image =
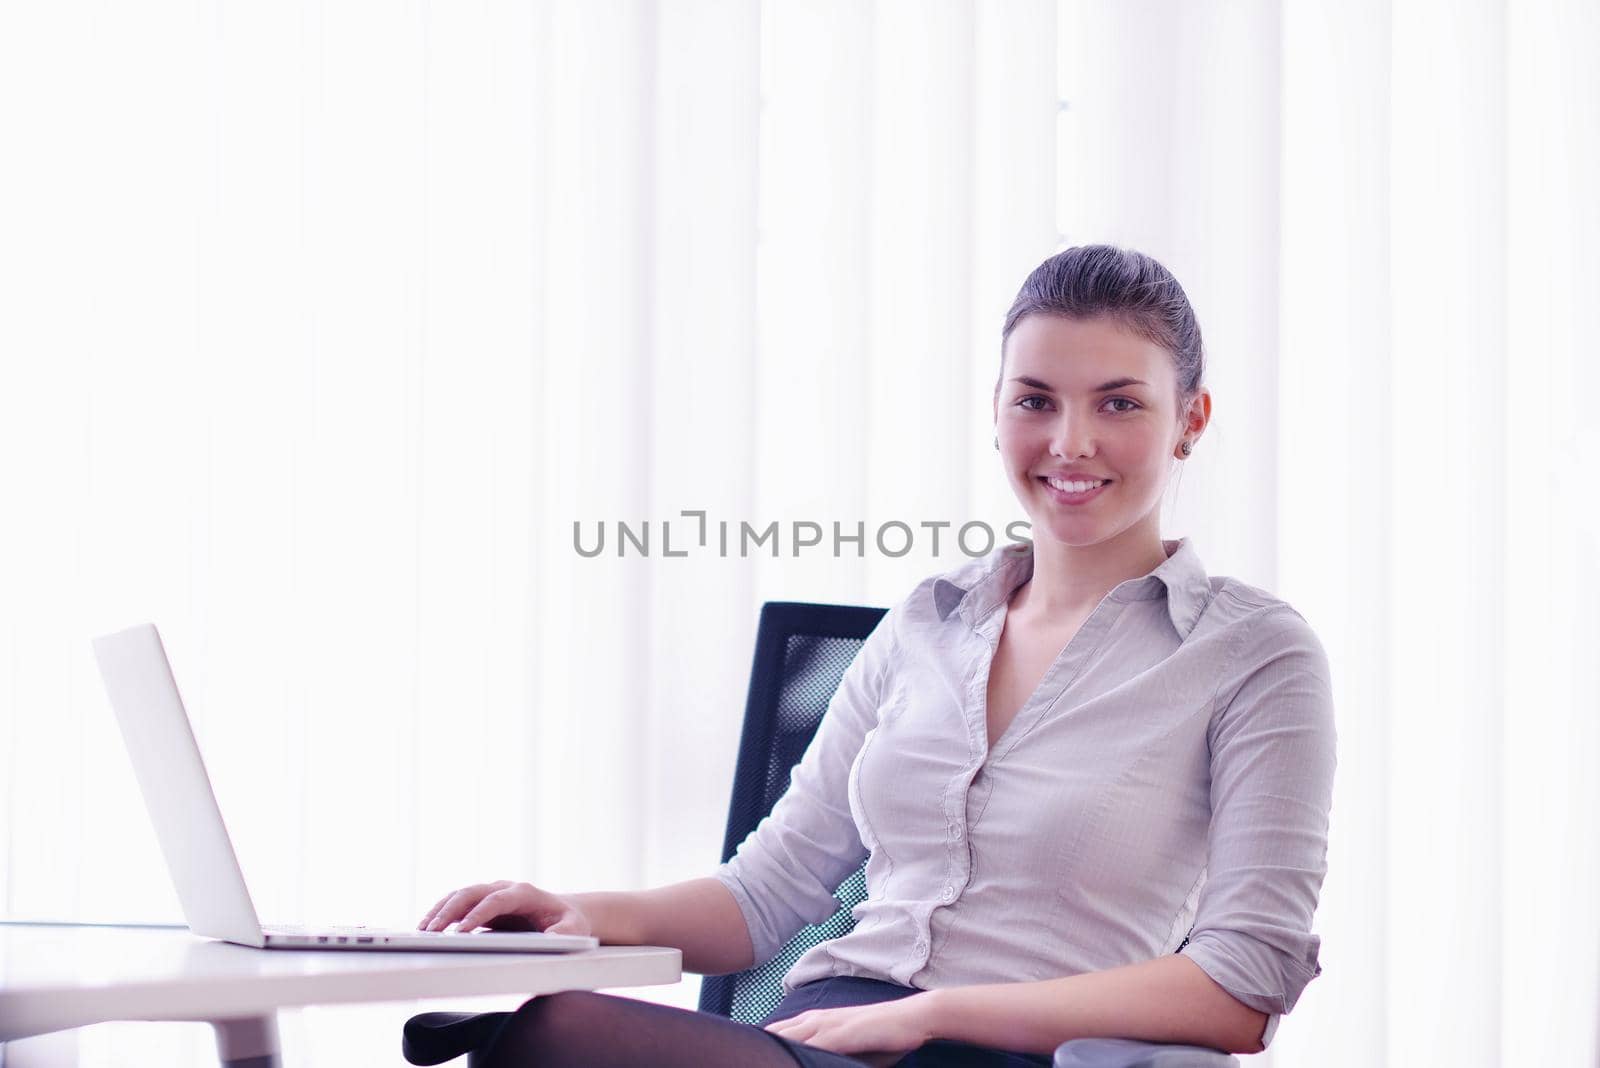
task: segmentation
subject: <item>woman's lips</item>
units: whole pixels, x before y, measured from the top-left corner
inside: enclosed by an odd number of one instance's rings
[[[1086,503],[1092,500],[1115,483],[1111,480],[1106,480],[1094,488],[1082,493],[1072,493],[1061,490],[1050,484],[1048,478],[1040,476],[1039,480],[1047,492],[1054,500],[1067,505],[1078,505]]]

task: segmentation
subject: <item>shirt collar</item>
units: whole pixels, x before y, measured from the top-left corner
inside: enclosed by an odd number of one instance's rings
[[[1181,640],[1186,640],[1211,598],[1210,581],[1189,537],[1162,541],[1168,558],[1146,575],[1119,583],[1106,597],[1119,601],[1151,600],[1166,593],[1168,613]],[[1032,543],[1013,543],[998,549],[987,567],[966,583],[940,578],[933,583],[934,608],[942,622],[955,612],[976,629],[983,630],[982,625],[1033,573]]]

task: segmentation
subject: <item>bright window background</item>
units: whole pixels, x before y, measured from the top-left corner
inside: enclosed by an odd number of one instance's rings
[[[1275,590],[1307,615],[1328,648],[1338,689],[1340,768],[1319,930],[1323,969],[1258,1065],[1595,1064],[1600,996],[1600,680],[1597,676],[1594,303],[1600,288],[1600,15],[1591,3],[858,2],[93,4],[0,2],[0,916],[13,919],[177,921],[178,908],[89,654],[89,637],[145,619],[161,627],[260,914],[275,921],[410,923],[444,890],[483,878],[526,878],[558,890],[642,887],[706,874],[719,849],[758,604],[774,598],[889,604],[957,553],[780,557],[578,558],[571,523],[662,521],[694,508],[731,523],[1005,521],[1019,516],[990,448],[990,398],[1002,315],[1027,271],[1063,245],[1106,240],[1155,253],[1185,282],[1207,335],[1215,420],[1169,495],[1165,536],[1191,536],[1209,569]],[[117,1023],[13,1045],[56,1064],[215,1063],[202,1026]],[[285,1063],[369,1063],[418,1004],[284,1013]],[[632,994],[692,1006],[699,979]]]

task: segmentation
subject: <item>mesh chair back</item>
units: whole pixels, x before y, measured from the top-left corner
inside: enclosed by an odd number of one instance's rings
[[[809,744],[847,667],[885,612],[883,608],[769,601],[762,607],[722,859],[726,862],[788,787],[790,772]],[[852,908],[866,897],[863,865],[835,890],[842,907],[823,923],[804,928],[771,959],[743,972],[703,978],[699,1008],[751,1024],[761,1022],[782,999],[781,977],[804,952],[819,942],[842,935],[853,927]]]

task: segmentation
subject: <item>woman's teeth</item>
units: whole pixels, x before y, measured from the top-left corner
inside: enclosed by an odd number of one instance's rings
[[[1046,480],[1053,488],[1070,493],[1083,493],[1104,484],[1105,480],[1081,482],[1071,482],[1050,478]]]

